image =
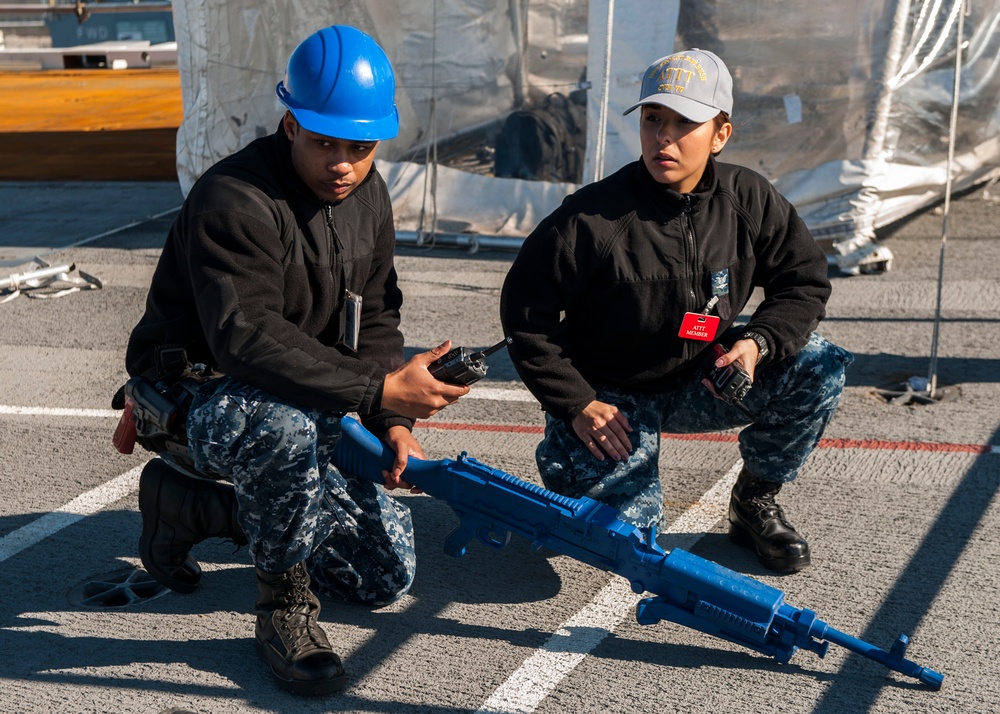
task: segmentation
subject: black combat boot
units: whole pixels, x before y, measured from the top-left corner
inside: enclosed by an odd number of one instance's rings
[[[193,546],[210,537],[228,538],[243,546],[247,541],[236,520],[237,506],[234,489],[227,483],[185,476],[161,459],[153,459],[144,467],[140,477],[139,504],[142,520],[142,529],[139,541],[139,552],[143,566],[154,579],[178,593],[191,593],[198,587],[202,569],[190,553]]]
[[[316,695],[329,694],[342,688],[346,683],[346,676],[339,656],[334,653],[325,633],[319,624],[320,603],[309,587],[310,579],[304,563],[298,563],[292,569],[280,574],[271,574],[256,568],[259,595],[256,605],[256,620],[255,637],[258,652],[269,666],[279,686],[288,691],[304,695]]]
[[[762,481],[743,468],[732,491],[729,512],[730,529],[729,536],[734,543],[754,548],[761,563],[766,567],[777,572],[788,573],[800,571],[810,564],[810,552],[808,544],[786,519],[782,507],[773,500],[781,487],[781,483]]]

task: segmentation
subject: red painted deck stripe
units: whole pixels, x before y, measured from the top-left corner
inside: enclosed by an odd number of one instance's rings
[[[830,449],[863,449],[897,451],[918,451],[944,453],[965,453],[980,454],[997,452],[997,448],[990,445],[879,440],[875,439],[841,439],[823,438],[819,444],[819,448]],[[416,424],[417,428],[495,433],[542,434],[544,430],[542,426],[519,425],[454,423],[450,422],[431,422],[421,421]],[[687,434],[671,434],[663,433],[662,438],[670,440],[732,443],[737,441],[737,435],[721,433]]]

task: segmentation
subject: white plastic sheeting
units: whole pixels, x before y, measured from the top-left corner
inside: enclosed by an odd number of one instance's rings
[[[957,19],[963,3],[940,0],[848,0],[836,3],[785,2],[693,3],[715,11],[701,24],[680,18],[678,34],[702,32],[734,70],[736,135],[725,152],[727,160],[753,167],[771,179],[799,210],[817,239],[829,240],[841,266],[847,268],[892,255],[872,242],[876,230],[943,198],[946,183],[950,112],[953,98]],[[1000,4],[994,0],[970,0],[964,24],[964,50],[952,178],[954,189],[962,189],[997,175],[1000,153],[997,137],[1000,118],[1000,29]]]
[[[174,0],[174,15],[186,118],[178,133],[178,174],[184,192],[211,163],[276,128],[282,110],[272,93],[291,51],[308,34],[331,23],[353,24],[377,38],[396,68],[402,133],[379,148],[379,166],[389,182],[400,232],[510,238],[513,246],[575,186],[488,176],[488,153],[471,172],[434,162],[436,142],[466,136],[489,137],[513,108],[588,84],[585,181],[609,173],[638,156],[637,122],[620,114],[638,95],[640,74],[651,61],[676,49],[698,47],[719,53],[731,68],[735,85],[734,134],[721,159],[755,168],[778,185],[845,270],[872,263],[887,269],[892,256],[874,242],[875,230],[941,199],[945,188],[959,3],[952,0],[844,0],[835,4],[792,0],[374,0],[363,4],[339,0],[300,0],[295,2]],[[968,4],[952,182],[956,191],[1000,174],[1000,0],[971,0]]]

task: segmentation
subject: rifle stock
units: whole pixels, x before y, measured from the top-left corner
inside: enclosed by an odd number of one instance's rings
[[[901,634],[888,652],[830,627],[810,610],[792,607],[784,602],[784,592],[676,547],[668,552],[656,544],[655,530],[647,533],[620,520],[617,511],[592,499],[565,497],[478,462],[463,452],[457,459],[425,460],[410,458],[404,475],[407,481],[432,496],[447,501],[459,518],[459,525],[445,538],[444,551],[455,557],[465,555],[467,544],[476,538],[491,548],[504,548],[513,533],[529,540],[534,548],[544,547],[627,579],[637,594],[648,592],[656,596],[642,599],[636,607],[637,622],[645,625],[667,620],[725,639],[775,658],[785,664],[799,648],[825,656],[831,642],[918,680],[935,690],[940,689],[944,675],[903,658],[910,640]],[[343,435],[334,452],[333,463],[343,471],[382,484],[382,472],[391,468],[394,454],[352,417],[342,418]]]

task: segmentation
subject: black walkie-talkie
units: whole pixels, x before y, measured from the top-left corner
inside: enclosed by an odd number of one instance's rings
[[[470,385],[482,379],[486,374],[488,368],[485,362],[485,358],[506,347],[512,340],[508,337],[485,350],[469,353],[465,347],[452,348],[447,354],[431,363],[428,369],[435,378],[445,382],[462,385]]]

